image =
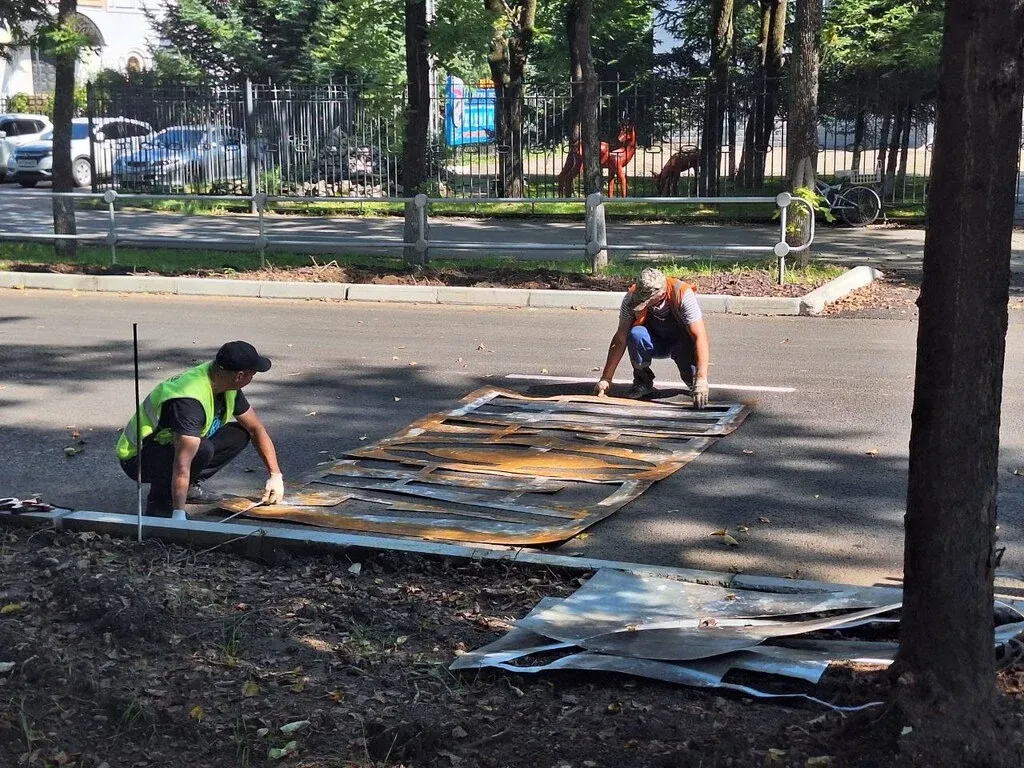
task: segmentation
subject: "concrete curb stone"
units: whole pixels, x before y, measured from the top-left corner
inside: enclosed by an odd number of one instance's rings
[[[142,275],[100,276],[44,273],[0,272],[0,287],[123,293],[166,293],[182,295],[306,299],[329,299],[357,301],[544,308],[617,310],[621,302],[622,292],[548,290],[407,285],[353,284],[167,277]],[[858,266],[802,297],[750,297],[712,294],[699,297],[704,312],[752,315],[817,315],[827,305],[882,276],[878,270],[865,266]]]

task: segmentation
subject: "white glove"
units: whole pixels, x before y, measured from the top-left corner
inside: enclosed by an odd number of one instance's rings
[[[283,500],[284,494],[284,490],[283,477],[282,473],[272,473],[266,483],[265,491],[260,503],[274,504]]]
[[[605,397],[610,387],[611,382],[606,379],[601,379],[597,384],[594,391],[594,395],[598,397]]]
[[[702,409],[707,406],[709,397],[709,384],[706,377],[697,377],[691,389],[693,400],[693,406],[698,409]]]
[[[187,515],[185,509],[174,509],[172,512],[171,519],[178,520],[188,520]]]

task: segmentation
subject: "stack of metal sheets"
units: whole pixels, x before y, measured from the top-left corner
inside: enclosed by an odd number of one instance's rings
[[[895,641],[856,640],[856,629],[871,624],[877,636],[879,625],[890,625],[894,636],[898,620],[893,613],[901,606],[902,592],[893,588],[836,586],[835,590],[805,593],[778,593],[722,588],[604,568],[568,599],[545,598],[505,636],[490,645],[457,657],[451,669],[495,667],[524,674],[562,669],[613,671],[704,688],[721,687],[760,697],[800,697],[833,706],[803,692],[771,692],[724,680],[729,671],[740,670],[817,683],[831,663],[844,660],[888,666],[899,648]],[[1018,620],[996,627],[996,645],[1006,643],[1024,631],[1024,621]],[[1004,613],[1022,619],[1018,605],[1000,604]]]

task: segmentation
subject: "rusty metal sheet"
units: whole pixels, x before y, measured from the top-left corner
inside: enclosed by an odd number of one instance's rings
[[[456,409],[426,416],[396,434],[348,452],[345,459],[321,464],[281,505],[257,505],[249,499],[225,499],[218,506],[235,514],[349,530],[444,540],[525,546],[555,543],[566,540],[616,511],[656,482],[679,470],[722,436],[736,429],[748,412],[746,406],[729,404],[698,411],[683,405],[584,396],[530,397],[498,388],[482,388],[465,397]]]

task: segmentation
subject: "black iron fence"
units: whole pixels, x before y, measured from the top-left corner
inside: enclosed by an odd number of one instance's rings
[[[250,84],[224,88],[89,88],[87,113],[94,125],[118,116],[147,126],[142,135],[92,135],[90,151],[94,188],[229,194],[262,191],[274,195],[380,198],[403,196],[402,159],[405,96],[382,94],[350,81],[332,85],[289,87]],[[610,154],[608,176],[623,165],[630,196],[767,194],[781,190],[786,170],[787,131],[785,82],[761,82],[752,87],[726,89],[709,110],[703,83],[656,83],[642,88],[602,83],[599,127]],[[499,129],[502,106],[486,83],[471,87],[451,82],[438,89],[430,109],[428,194],[445,197],[507,197],[510,171],[519,177],[522,197],[547,198],[580,195],[572,128],[572,93],[568,87],[527,88],[520,101],[521,119],[507,131]],[[818,138],[818,173],[826,177],[848,174],[877,185],[887,203],[924,200],[931,165],[934,105],[926,100],[896,100],[879,93],[846,93],[822,99]],[[705,122],[713,118],[723,126],[718,146],[710,152],[701,150]],[[718,161],[717,173],[709,173],[708,164]],[[622,131],[624,122],[633,125],[632,133]]]

